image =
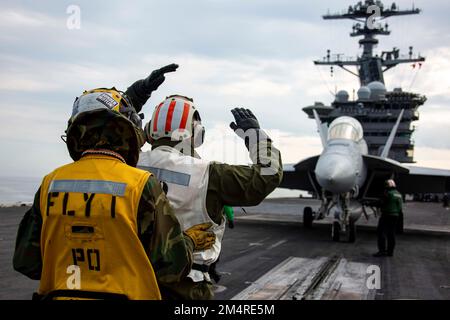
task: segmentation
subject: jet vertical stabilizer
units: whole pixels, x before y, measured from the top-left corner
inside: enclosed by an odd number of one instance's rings
[[[398,129],[400,123],[402,119],[404,113],[404,109],[402,109],[395,125],[392,130],[385,146],[380,156],[380,157],[384,158],[388,158],[389,152],[391,148]]]
[[[328,132],[328,128],[326,124],[322,124],[322,123],[316,111],[317,110],[313,110],[314,115],[316,122],[318,130],[318,132],[320,136],[323,148],[325,148],[327,144]]]

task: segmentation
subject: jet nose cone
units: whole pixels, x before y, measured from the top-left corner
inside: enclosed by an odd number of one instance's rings
[[[356,183],[356,174],[355,169],[350,158],[344,155],[334,154],[322,155],[317,164],[315,172],[316,177],[319,183],[324,189],[333,193],[343,193],[351,191]]]

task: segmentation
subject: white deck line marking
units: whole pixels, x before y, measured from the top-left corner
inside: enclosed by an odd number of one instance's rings
[[[283,243],[287,242],[287,240],[283,239],[268,247],[268,250],[274,249],[274,248],[279,246],[280,245],[285,244]]]
[[[328,257],[321,257],[313,259],[293,257],[289,257],[281,263],[262,276],[245,289],[232,298],[232,300],[289,300],[295,298],[302,299],[318,273],[328,261]],[[346,300],[359,300],[374,299],[375,294],[375,290],[370,290],[366,287],[367,271],[368,264],[351,262],[344,259],[340,259],[338,264],[334,270],[326,276],[317,288],[311,293],[307,295],[307,299]]]
[[[273,268],[241,292],[232,298],[232,300],[277,300],[281,298],[285,291],[300,279],[303,280],[307,278],[309,273],[311,277],[315,274],[310,271],[319,270],[321,265],[326,262],[326,258],[312,259],[289,257],[278,265]]]
[[[247,252],[251,250],[255,247],[259,247],[264,245],[264,242],[270,239],[270,237],[266,237],[266,238],[260,240],[256,242],[253,242],[249,243],[249,247],[238,252],[241,254]]]

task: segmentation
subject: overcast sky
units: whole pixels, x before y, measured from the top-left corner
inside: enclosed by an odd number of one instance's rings
[[[334,99],[330,92],[336,89],[358,90],[358,80],[337,69],[332,79],[328,69],[315,67],[311,61],[323,57],[327,49],[354,56],[359,52],[357,41],[348,36],[352,25],[351,21],[323,21],[320,16],[328,11],[344,10],[354,1],[215,0],[116,1],[2,1],[0,12],[0,107],[3,113],[0,119],[0,176],[25,176],[40,177],[58,166],[70,161],[65,145],[61,140],[75,97],[87,89],[112,86],[123,89],[136,80],[145,77],[154,69],[173,62],[180,64],[178,72],[167,76],[167,80],[144,107],[148,119],[155,105],[169,94],[178,93],[193,97],[207,129],[207,140],[201,152],[206,159],[244,163],[248,161],[243,145],[234,146],[234,133],[227,127],[232,118],[229,110],[237,105],[251,108],[258,117],[262,126],[268,130],[281,150],[285,163],[292,163],[321,152],[314,121],[308,119],[301,109],[318,101],[328,104]],[[421,119],[416,124],[418,128],[414,136],[418,165],[450,169],[450,35],[449,2],[445,0],[414,1],[414,6],[424,9],[420,16],[392,18],[388,21],[393,32],[389,38],[382,38],[378,50],[389,50],[395,45],[407,54],[409,44],[428,59],[419,73],[407,65],[389,71],[386,76],[387,89],[398,87],[427,95],[429,101],[420,109]],[[77,4],[81,11],[81,29],[67,29],[67,7]],[[411,8],[412,1],[397,1],[401,8]]]

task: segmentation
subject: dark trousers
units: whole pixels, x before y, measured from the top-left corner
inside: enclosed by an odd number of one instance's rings
[[[163,300],[211,300],[214,298],[214,294],[213,287],[212,283],[205,281],[198,282],[194,282],[188,277],[184,277],[181,281],[168,284],[161,284],[159,286]]]
[[[378,243],[378,248],[379,252],[386,252],[390,254],[393,254],[395,246],[395,236],[398,219],[398,216],[381,216],[379,220],[377,229]],[[387,241],[387,251],[386,248],[386,239]]]

